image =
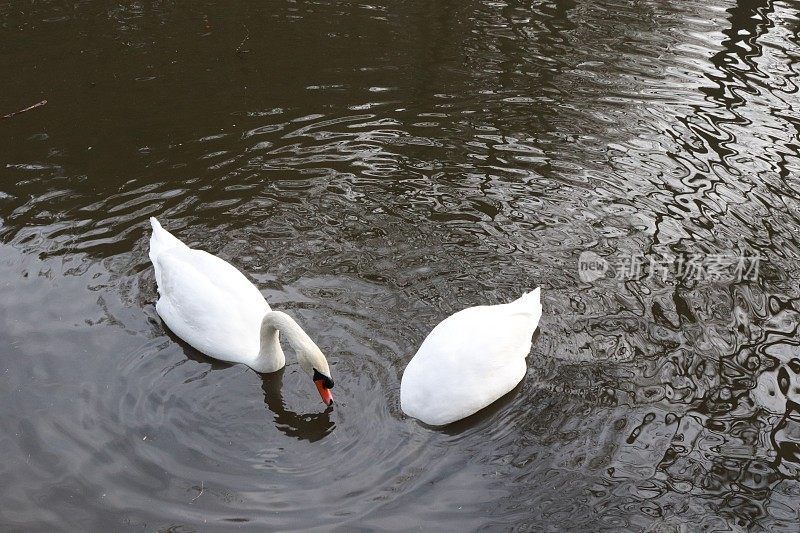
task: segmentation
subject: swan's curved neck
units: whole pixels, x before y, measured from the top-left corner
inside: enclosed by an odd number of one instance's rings
[[[277,371],[285,365],[285,357],[280,344],[280,332],[292,346],[298,355],[314,350],[319,350],[316,345],[297,323],[288,315],[279,311],[271,311],[266,313],[262,321],[260,334],[261,342],[259,356],[252,366],[255,371],[267,373]]]

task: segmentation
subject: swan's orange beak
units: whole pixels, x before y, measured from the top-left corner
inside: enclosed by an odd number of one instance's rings
[[[320,379],[321,380],[314,380],[320,395],[325,405],[328,406],[332,405],[333,401],[332,393],[329,389],[324,386],[324,380]]]

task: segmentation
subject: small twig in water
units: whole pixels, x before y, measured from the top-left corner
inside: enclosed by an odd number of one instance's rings
[[[201,484],[200,491],[191,501],[192,503],[198,499],[203,493],[204,492],[204,488],[203,481],[201,481]]]
[[[249,30],[246,25],[243,24],[246,34],[244,38],[238,46],[235,51],[236,54],[239,55],[241,51],[241,49],[244,44],[249,38]]]
[[[10,118],[16,115],[29,111],[38,107],[44,106],[47,102],[47,100],[42,100],[42,101],[20,110],[15,112],[10,113],[0,117],[0,120]]]

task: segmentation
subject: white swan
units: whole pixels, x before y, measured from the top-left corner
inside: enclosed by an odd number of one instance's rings
[[[531,348],[531,339],[541,316],[540,289],[538,288],[507,304],[471,307],[456,313],[439,323],[424,341],[405,369],[401,382],[400,396],[402,410],[408,415],[430,425],[445,425],[466,417],[489,405],[513,389],[526,374],[526,358]]]
[[[285,313],[272,310],[259,291],[238,269],[222,259],[204,251],[190,248],[163,228],[155,218],[149,218],[153,229],[150,241],[149,257],[154,266],[156,280],[160,297],[155,308],[168,327],[179,337],[196,349],[213,358],[228,362],[246,364],[257,372],[268,373],[277,371],[285,366],[285,357],[279,341],[281,332],[295,350],[300,366],[314,381],[324,403],[331,406],[333,399],[330,390],[334,386],[326,358],[317,346],[295,321]]]

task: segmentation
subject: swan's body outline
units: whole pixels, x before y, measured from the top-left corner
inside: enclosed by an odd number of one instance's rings
[[[405,369],[401,382],[401,408],[408,415],[430,425],[445,425],[466,417],[486,407],[513,389],[524,377],[527,369],[526,360],[531,348],[531,338],[537,327],[541,316],[540,289],[538,288],[507,304],[477,306],[462,310],[445,319],[431,331]]]
[[[155,218],[150,218],[152,229],[149,256],[153,264],[159,295],[156,310],[170,330],[197,350],[215,359],[232,363],[242,363],[261,373],[275,372],[285,366],[285,357],[280,344],[280,333],[293,345],[301,368],[312,377],[323,400],[328,406],[333,402],[329,389],[333,387],[329,366],[322,352],[297,323],[286,313],[272,310],[260,292],[241,272],[228,262],[205,251],[190,248],[162,227]]]

